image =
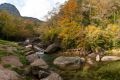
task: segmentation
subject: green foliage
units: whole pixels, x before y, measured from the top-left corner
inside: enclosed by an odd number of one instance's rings
[[[36,24],[33,22],[29,20],[25,19],[24,19],[21,17],[17,17],[10,14],[4,11],[0,11],[0,34],[1,36],[0,37],[4,39],[13,40],[11,39],[16,40],[23,39],[28,37],[32,37],[35,33],[34,28],[36,28]]]
[[[120,62],[113,62],[109,63],[99,68],[96,73],[97,73],[98,78],[101,78],[98,80],[119,80],[120,79],[119,75],[120,77],[120,71],[119,73],[120,69]]]
[[[43,34],[42,37],[45,42],[54,42],[56,38],[57,38],[60,31],[60,29],[58,28],[45,28],[43,29],[42,30]]]
[[[48,28],[44,28],[46,29],[43,33],[44,42],[45,41],[49,41],[54,42],[56,38],[59,38],[61,40],[61,44],[63,48],[63,49],[78,48],[84,48],[84,50],[88,51],[92,51],[94,52],[104,50],[108,50],[114,48],[119,48],[120,46],[120,38],[119,34],[120,30],[119,26],[114,24],[111,24],[104,28],[103,27],[89,26],[88,26],[84,28],[84,27],[77,26],[65,27],[67,26],[63,27],[55,27],[57,28],[52,27],[47,29]]]

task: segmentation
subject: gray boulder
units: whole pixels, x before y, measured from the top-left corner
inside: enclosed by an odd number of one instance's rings
[[[20,75],[19,75],[15,72],[8,69],[6,69],[2,67],[0,67],[0,80],[21,80],[20,77]]]
[[[26,56],[26,59],[29,60],[27,61],[31,63],[38,59],[39,59],[39,58],[37,54],[33,54]]]
[[[51,72],[51,74],[47,77],[40,80],[63,80],[57,73]]]
[[[38,59],[36,60],[32,63],[29,65],[33,67],[36,66],[40,68],[47,69],[48,67],[47,63],[42,59]]]
[[[69,70],[73,69],[72,70],[81,68],[82,64],[86,61],[85,60],[84,58],[76,57],[66,57],[62,56],[57,58],[56,58],[53,63],[55,64],[53,65],[56,65],[61,68],[64,69],[71,69]]]
[[[55,53],[55,52],[60,50],[60,45],[58,43],[54,43],[50,45],[49,45],[44,52],[47,53]]]

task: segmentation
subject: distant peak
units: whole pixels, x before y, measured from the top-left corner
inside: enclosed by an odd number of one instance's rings
[[[0,4],[0,10],[4,10],[8,12],[13,15],[18,16],[20,16],[20,13],[16,7],[12,4],[8,3],[2,3],[4,4]]]

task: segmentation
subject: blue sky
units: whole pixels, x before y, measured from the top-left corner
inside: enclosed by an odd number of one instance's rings
[[[33,17],[37,18],[41,20],[45,20],[45,17],[49,11],[51,11],[53,8],[58,7],[56,4],[60,4],[59,5],[64,3],[64,2],[68,0],[0,0],[0,4],[3,3],[9,3],[13,4],[17,7],[20,12],[22,16],[26,16]]]

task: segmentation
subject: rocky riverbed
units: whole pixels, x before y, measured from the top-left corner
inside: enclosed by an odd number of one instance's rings
[[[54,43],[50,45],[46,46],[45,44],[43,44],[36,39],[32,41],[27,40],[21,43],[19,43],[19,46],[17,43],[4,41],[0,41],[0,65],[1,63],[0,72],[0,80],[113,80],[115,77],[115,80],[119,80],[118,76],[120,75],[119,73],[120,67],[120,57],[116,55],[107,55],[100,53],[94,53],[83,55],[82,54],[79,49],[73,49],[69,50],[66,52],[57,52],[60,50],[60,46],[58,44]],[[76,53],[78,55],[74,56],[70,54]],[[113,75],[113,77],[109,76],[112,75]]]

